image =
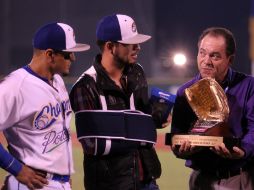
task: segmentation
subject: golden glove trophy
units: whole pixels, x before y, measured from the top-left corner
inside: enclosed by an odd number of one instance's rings
[[[199,81],[188,88],[185,89],[185,94],[189,104],[195,113],[198,118],[194,125],[191,129],[188,134],[166,134],[166,145],[181,145],[183,141],[188,141],[194,146],[199,146],[210,147],[220,143],[224,142],[227,147],[231,149],[233,146],[238,145],[239,147],[239,140],[231,136],[227,123],[227,121],[229,114],[229,109],[226,95],[224,91],[218,83],[214,79],[210,78],[204,78]]]

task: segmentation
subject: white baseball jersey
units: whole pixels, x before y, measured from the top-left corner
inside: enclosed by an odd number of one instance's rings
[[[71,108],[67,91],[62,78],[58,75],[54,75],[53,82],[53,87],[51,86],[41,78],[34,73],[28,71],[23,68],[20,68],[3,79],[0,83],[0,131],[4,130],[4,134],[8,142],[10,153],[25,164],[34,168],[43,170],[52,173],[63,175],[68,175],[73,173],[73,166],[71,140],[66,133],[66,128],[70,131]]]

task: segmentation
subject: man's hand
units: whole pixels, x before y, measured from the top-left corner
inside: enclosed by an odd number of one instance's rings
[[[44,175],[41,173],[36,171],[36,172],[30,168],[24,165],[23,164],[22,169],[16,177],[17,180],[21,183],[25,185],[29,188],[29,190],[39,189],[43,188],[43,186],[48,184],[48,182]]]
[[[233,151],[229,151],[226,147],[224,143],[220,143],[222,144],[219,144],[215,146],[210,148],[212,151],[224,158],[233,159],[239,159],[244,157],[245,153],[243,150],[238,147],[234,146],[232,150]]]
[[[196,146],[192,146],[190,142],[191,141],[184,141],[180,146],[178,149],[175,144],[174,146],[173,144],[172,148],[173,152],[180,158],[187,159],[188,157],[201,150],[202,148]]]

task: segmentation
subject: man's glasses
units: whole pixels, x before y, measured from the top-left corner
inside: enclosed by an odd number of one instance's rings
[[[65,60],[71,60],[72,59],[71,56],[72,52],[66,52],[57,50],[53,50],[54,54],[59,54],[63,56]]]

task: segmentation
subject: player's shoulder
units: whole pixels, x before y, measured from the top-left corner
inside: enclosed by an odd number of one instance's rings
[[[124,72],[126,73],[129,78],[137,78],[137,75],[139,79],[144,79],[146,77],[145,74],[143,67],[138,63],[129,65],[126,67]]]
[[[135,64],[134,65],[133,63],[132,68],[134,71],[135,73],[135,71],[138,72],[144,73],[144,70],[142,65],[138,63]]]
[[[19,68],[21,69],[18,69],[12,72],[6,76],[2,79],[1,80],[0,82],[1,86],[6,85],[10,87],[11,89],[11,86],[15,86],[15,89],[17,89],[23,82],[26,77],[27,74],[23,68]],[[14,90],[13,88],[12,90]]]
[[[82,73],[81,75],[74,84],[72,88],[73,89],[77,88],[78,87],[83,87],[85,88],[86,86],[95,85],[97,76],[97,73],[94,67],[95,66],[91,66],[91,67]]]
[[[0,82],[0,91],[1,97],[5,96],[6,97],[12,98],[16,97],[20,95],[20,91],[22,90],[22,85],[26,77],[26,71],[25,73],[23,68],[16,70],[12,72],[3,78]]]

